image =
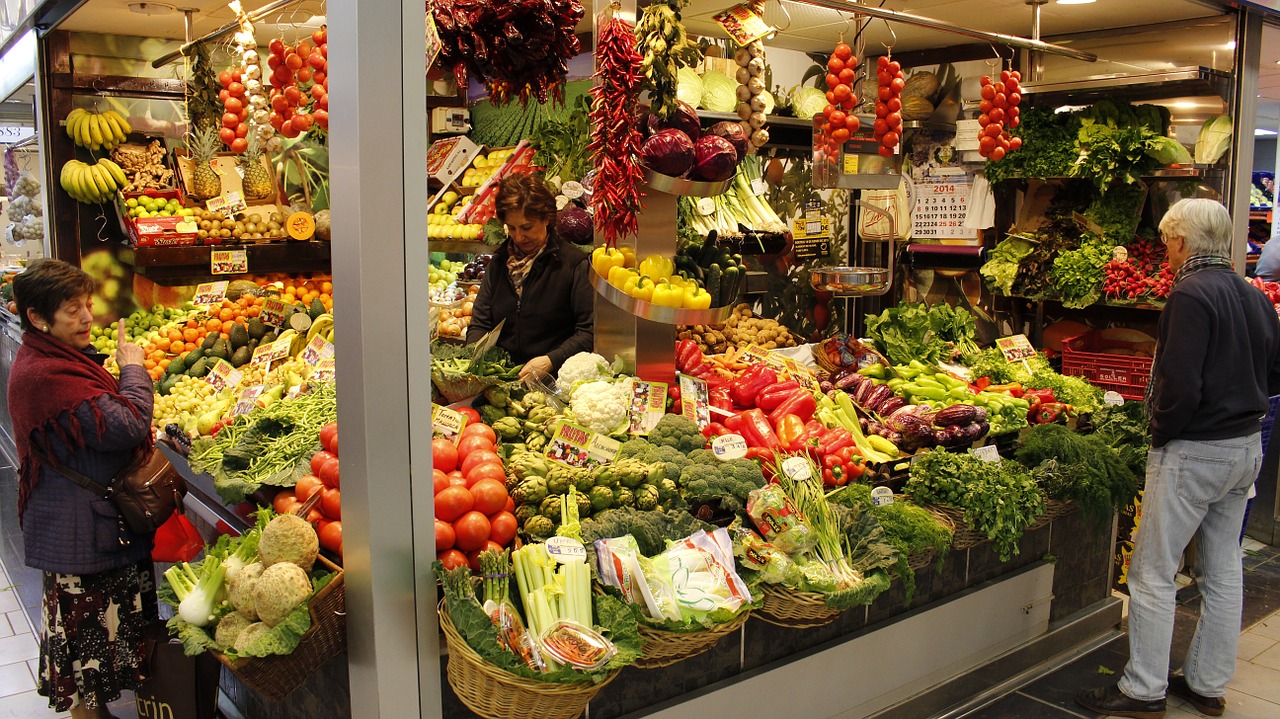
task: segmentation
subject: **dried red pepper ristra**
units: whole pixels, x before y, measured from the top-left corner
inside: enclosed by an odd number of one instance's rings
[[[595,84],[591,90],[592,104],[590,115],[592,126],[590,149],[595,159],[595,176],[591,201],[595,222],[608,247],[614,247],[620,239],[638,234],[638,213],[642,210],[640,186],[643,182],[643,173],[636,159],[640,148],[641,135],[635,126],[635,109],[642,77],[638,70],[641,60],[632,24],[612,16],[605,25],[597,42]]]

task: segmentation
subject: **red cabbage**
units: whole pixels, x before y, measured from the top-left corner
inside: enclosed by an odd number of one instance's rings
[[[729,141],[734,147],[737,152],[738,158],[744,157],[748,150],[749,138],[740,123],[735,121],[721,121],[714,124],[706,131],[705,135],[712,135],[721,137]]]
[[[677,129],[669,128],[657,132],[648,138],[641,147],[641,161],[653,171],[673,177],[683,177],[694,164],[694,146],[686,134]]]
[[[724,138],[716,135],[707,135],[700,138],[693,146],[695,159],[693,171],[693,178],[710,182],[718,182],[730,179],[734,176],[738,161],[738,152],[730,142]]]
[[[697,140],[701,134],[701,128],[700,121],[693,107],[683,101],[677,101],[677,106],[666,120],[661,120],[655,115],[650,114],[648,118],[650,133],[655,134],[662,130],[672,128],[679,130],[688,136],[691,142]]]
[[[556,231],[559,237],[570,243],[580,245],[586,245],[594,243],[592,216],[581,207],[571,202],[557,213]]]

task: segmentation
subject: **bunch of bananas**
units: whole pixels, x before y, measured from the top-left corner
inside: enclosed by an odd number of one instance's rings
[[[60,185],[73,199],[86,204],[97,204],[108,200],[116,190],[127,185],[126,175],[119,165],[107,158],[101,158],[93,166],[78,160],[71,160],[64,165],[60,174]]]
[[[77,108],[69,113],[65,121],[67,134],[77,146],[96,151],[103,149],[110,150],[124,143],[128,134],[132,132],[132,128],[122,115],[114,110],[109,110],[100,113],[96,111]]]
[[[327,341],[332,342],[334,333],[333,328],[334,324],[333,317],[331,313],[326,312],[318,316],[313,322],[307,332],[305,339],[304,347],[317,335],[322,336]]]

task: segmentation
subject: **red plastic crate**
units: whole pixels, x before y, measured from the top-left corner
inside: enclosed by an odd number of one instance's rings
[[[1062,347],[1062,374],[1081,377],[1106,391],[1115,391],[1128,400],[1143,400],[1153,364],[1153,358],[1110,354],[1104,352],[1113,349],[1135,349],[1134,343],[1105,339],[1097,329],[1064,341]]]

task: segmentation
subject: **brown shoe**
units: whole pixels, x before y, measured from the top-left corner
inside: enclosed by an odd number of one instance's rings
[[[1162,719],[1166,711],[1166,699],[1151,701],[1140,701],[1129,697],[1120,691],[1117,685],[1106,687],[1082,690],[1075,697],[1076,702],[1091,711],[1108,716],[1129,717],[1136,719]]]
[[[1172,694],[1189,702],[1201,713],[1210,716],[1220,716],[1224,714],[1226,703],[1224,697],[1209,697],[1200,694],[1191,689],[1184,675],[1176,674],[1170,674],[1168,680],[1168,691]]]

